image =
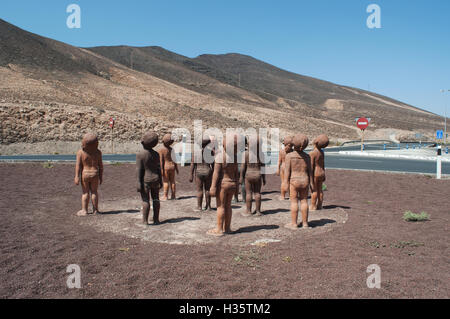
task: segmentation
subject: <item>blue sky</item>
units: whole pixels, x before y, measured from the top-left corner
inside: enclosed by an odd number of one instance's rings
[[[177,53],[191,57],[206,53],[217,54],[235,52],[249,55],[287,70],[340,84],[371,90],[442,115],[446,103],[450,114],[450,91],[444,96],[439,89],[450,89],[450,0],[311,0],[307,1],[203,0],[156,1],[148,0],[107,1],[101,0],[0,0],[0,18],[32,32],[77,46],[118,45],[122,44],[136,46],[158,45]],[[81,29],[69,29],[66,25],[66,7],[74,2],[81,7]],[[373,3],[381,7],[381,29],[370,29],[366,26],[367,6]]]

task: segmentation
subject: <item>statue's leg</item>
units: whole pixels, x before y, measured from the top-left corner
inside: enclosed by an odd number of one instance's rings
[[[153,209],[153,222],[154,224],[158,224],[160,223],[159,216],[160,210],[159,191],[159,186],[156,182],[151,188],[150,190],[152,199]]]
[[[143,224],[148,225],[148,220],[150,208],[149,197],[149,191],[147,187],[145,186],[144,186],[140,193],[141,194],[142,204],[142,220]]]
[[[322,188],[323,184],[323,180],[321,177],[317,182],[316,184],[317,186],[316,190],[318,194],[317,199],[317,210],[321,210],[322,209],[323,201],[323,192]]]
[[[211,196],[209,191],[211,186],[212,180],[212,174],[211,174],[205,178],[204,186],[205,192],[205,201],[206,203],[205,210],[211,210]]]
[[[170,185],[171,193],[171,199],[176,199],[176,190],[175,173],[175,169],[173,169],[168,172]]]
[[[82,177],[81,179],[82,195],[82,201],[81,199],[82,205],[82,209],[79,211],[78,211],[76,215],[79,216],[86,216],[88,212],[89,198],[89,192],[90,186],[89,188],[89,183],[86,179]]]
[[[246,177],[244,181],[245,187],[245,191],[246,195],[245,199],[246,207],[246,213],[243,215],[247,216],[250,216],[252,212],[252,192],[251,183]]]
[[[294,185],[290,184],[290,190],[289,194],[291,203],[291,223],[290,223],[284,226],[291,229],[297,229],[298,227],[298,208],[299,210],[298,203],[298,193],[297,189]]]
[[[98,204],[99,200],[98,191],[99,182],[99,178],[98,176],[94,176],[96,177],[92,178],[89,184],[90,187],[91,199],[93,206],[93,213],[95,214],[99,213],[99,208]]]
[[[162,177],[163,181],[163,198],[160,200],[166,201],[168,198],[169,186],[169,182],[168,171],[166,170],[164,170],[164,173]]]
[[[223,234],[224,223],[225,217],[225,210],[224,203],[225,195],[225,191],[223,188],[219,188],[221,189],[217,191],[216,197],[217,209],[217,221],[216,228],[212,229],[210,229],[207,233],[207,234],[217,236],[222,236]]]
[[[281,169],[280,172],[281,187],[280,188],[280,200],[285,200],[285,194],[287,190],[287,186],[284,181],[284,169]]]
[[[262,182],[260,178],[258,181],[258,182],[253,183],[252,187],[253,193],[254,191],[255,203],[255,215],[259,216],[260,214],[261,216],[261,192]]]
[[[200,211],[202,210],[203,194],[203,180],[198,176],[195,177],[195,178],[197,197],[197,206],[195,210],[196,211]]]
[[[300,206],[302,217],[302,227],[305,228],[309,227],[308,222],[308,203],[307,199],[308,195],[308,188],[310,187],[305,187],[307,188],[300,189]]]
[[[235,188],[238,188],[236,187],[226,191],[224,197],[225,204],[224,206],[225,210],[225,214],[224,227],[223,229],[224,233],[228,233],[228,234],[232,232],[231,230],[232,210],[231,204],[233,195],[235,194]]]

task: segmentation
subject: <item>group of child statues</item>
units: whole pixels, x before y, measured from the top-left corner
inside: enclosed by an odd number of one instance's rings
[[[195,159],[192,153],[190,182],[195,182],[197,194],[197,202],[196,211],[211,210],[211,197],[216,197],[217,217],[216,227],[208,231],[209,235],[220,236],[231,233],[232,205],[233,196],[238,201],[239,185],[242,185],[242,196],[246,203],[245,216],[261,216],[261,189],[266,179],[261,149],[261,139],[257,136],[244,137],[237,134],[224,137],[222,150],[213,146],[213,137],[202,137],[200,158]],[[291,222],[284,226],[290,229],[298,229],[298,213],[300,208],[302,221],[301,227],[308,228],[308,210],[322,210],[323,196],[322,184],[325,180],[324,153],[322,149],[328,146],[329,141],[327,135],[321,135],[313,140],[314,149],[308,154],[304,151],[310,142],[303,133],[285,137],[283,143],[284,147],[280,150],[276,174],[281,177],[281,189],[280,200],[285,200],[288,192],[291,204]],[[176,191],[175,174],[179,174],[177,164],[172,158],[172,145],[174,141],[169,133],[162,138],[163,145],[158,152],[154,150],[158,143],[158,135],[150,130],[141,139],[143,150],[136,155],[137,189],[142,199],[142,222],[148,224],[150,220],[155,224],[159,224],[160,203],[159,192],[163,187],[163,201],[168,200],[170,189],[171,199],[176,199]],[[85,217],[88,213],[89,198],[91,199],[94,213],[99,213],[98,204],[98,186],[102,183],[103,175],[102,153],[98,148],[98,139],[95,134],[89,133],[83,137],[82,147],[77,154],[75,173],[75,184],[82,184],[82,209],[76,215]],[[238,160],[238,147],[242,141],[246,146],[255,145],[257,147],[246,147],[242,160]],[[150,208],[150,196],[152,201],[153,218],[149,218]],[[308,207],[308,191],[311,190],[311,203]],[[255,210],[252,211],[253,198],[255,202]],[[205,208],[201,207],[205,197]],[[209,161],[206,157],[214,159]]]

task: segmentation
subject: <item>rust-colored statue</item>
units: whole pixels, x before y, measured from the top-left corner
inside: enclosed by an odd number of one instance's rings
[[[261,160],[260,155],[260,139],[256,136],[251,136],[249,140],[250,144],[249,149],[245,153],[244,161],[241,166],[240,177],[240,184],[245,184],[246,204],[246,212],[243,216],[249,216],[253,214],[256,216],[261,216],[261,186],[266,184],[265,175],[261,171],[261,169],[264,164]],[[254,195],[255,201],[255,211],[252,213],[252,195]]]
[[[136,155],[137,190],[141,194],[142,202],[142,220],[144,224],[148,224],[150,205],[149,199],[151,195],[153,207],[153,220],[154,224],[159,224],[159,214],[160,210],[159,191],[162,186],[162,180],[160,164],[160,154],[153,149],[158,143],[158,135],[155,133],[150,131],[143,136],[141,142],[144,149]]]
[[[86,133],[82,140],[82,148],[77,152],[75,173],[75,177],[74,181],[77,186],[80,182],[80,178],[81,176],[82,196],[82,209],[76,213],[79,216],[86,216],[88,213],[89,199],[91,199],[93,206],[93,214],[99,213],[98,200],[98,188],[99,184],[102,184],[103,178],[103,171],[102,154],[98,147],[98,139],[96,135],[92,133]]]
[[[311,182],[311,199],[310,210],[321,210],[323,202],[323,193],[322,186],[325,179],[325,174],[324,153],[322,149],[328,147],[329,141],[327,135],[323,134],[317,137],[313,142],[314,146],[314,150],[309,153],[311,160],[311,171],[312,175]]]
[[[160,156],[162,176],[163,180],[163,192],[164,194],[162,200],[164,201],[168,199],[169,188],[171,191],[171,199],[176,199],[176,190],[175,173],[178,174],[178,168],[177,164],[173,160],[171,154],[172,149],[171,146],[174,142],[170,133],[164,135],[163,140],[162,138],[163,145],[159,151]]]
[[[212,181],[210,192],[211,196],[215,196],[217,203],[217,227],[208,231],[207,234],[218,236],[231,233],[231,225],[232,213],[231,202],[236,190],[238,186],[239,178],[237,158],[237,135],[230,135],[223,139],[223,151],[216,156]],[[233,157],[229,154],[227,154],[227,149],[231,148],[234,148]]]
[[[202,163],[195,163],[195,158],[194,154],[192,155],[191,166],[191,176],[189,180],[192,184],[195,174],[195,179],[197,194],[197,206],[196,211],[202,211],[203,193],[205,193],[205,200],[206,204],[204,210],[211,210],[211,201],[210,190],[212,178],[213,168],[213,163],[206,163],[204,156],[205,149],[211,141],[209,137],[202,139]]]
[[[276,174],[278,176],[280,176],[281,184],[280,196],[280,200],[284,200],[286,199],[285,195],[289,190],[289,185],[285,183],[284,173],[285,169],[285,159],[287,154],[291,152],[292,152],[292,136],[286,136],[283,141],[284,147],[280,150],[278,160],[278,166]]]
[[[286,227],[292,229],[298,229],[298,212],[299,208],[298,204],[298,200],[300,200],[300,208],[302,216],[302,227],[304,228],[308,227],[308,202],[307,200],[309,188],[311,180],[311,161],[309,155],[302,151],[308,146],[308,138],[302,134],[296,134],[293,138],[294,151],[288,154],[287,155],[285,161],[285,182],[290,188],[291,212],[291,223],[287,224]]]

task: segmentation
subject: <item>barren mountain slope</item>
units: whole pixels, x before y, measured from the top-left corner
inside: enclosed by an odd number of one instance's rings
[[[431,126],[428,114],[422,113],[421,122],[407,105],[379,96],[369,97],[365,95],[370,93],[348,88],[342,88],[324,81],[312,79],[314,86],[295,93],[293,88],[286,85],[286,81],[273,75],[270,66],[266,73],[242,67],[244,85],[231,81],[234,70],[224,67],[203,58],[190,59],[158,47],[137,48],[121,47],[85,49],[78,48],[24,31],[0,19],[0,145],[22,142],[78,141],[87,130],[97,131],[101,138],[109,138],[108,120],[110,116],[116,117],[116,141],[137,140],[146,129],[156,129],[160,135],[177,127],[192,128],[194,119],[203,120],[203,127],[215,127],[223,129],[229,127],[279,127],[282,135],[300,130],[312,137],[325,131],[333,140],[356,138],[358,133],[354,126],[353,119],[361,105],[370,109],[372,99],[380,106],[372,111],[376,119],[378,110],[388,113],[395,108],[406,114],[411,114],[411,118],[404,117],[398,128],[418,129],[425,131]],[[307,92],[313,98],[316,87],[325,98],[320,100],[323,105],[308,104],[310,100],[301,98]],[[258,89],[264,88],[259,83],[272,87],[278,95],[269,98]],[[247,87],[246,83],[250,78],[246,73],[261,77]],[[334,86],[342,95],[327,93],[327,85]],[[374,120],[371,128],[377,128],[380,124]]]

